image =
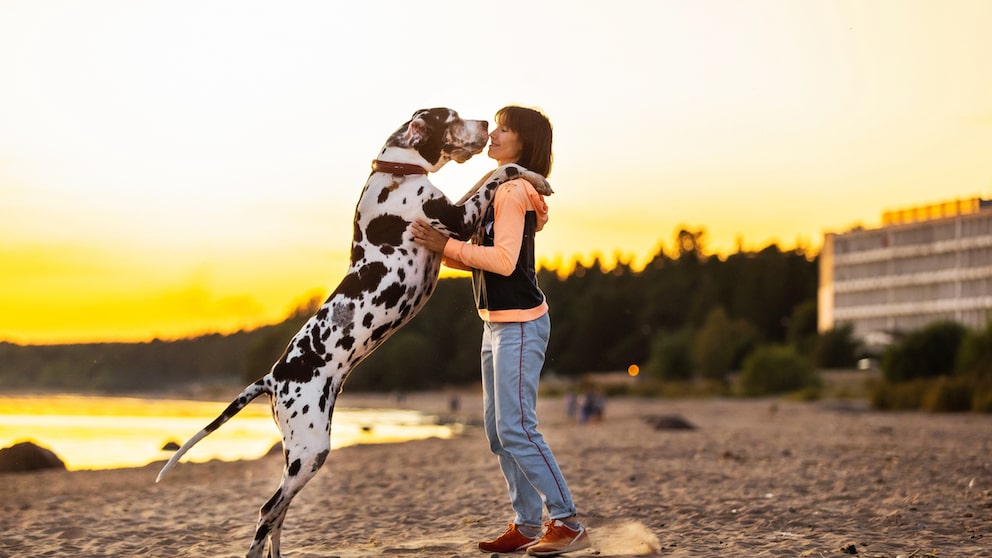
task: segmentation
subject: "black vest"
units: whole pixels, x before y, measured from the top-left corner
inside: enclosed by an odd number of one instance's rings
[[[538,307],[544,300],[544,295],[539,289],[536,275],[534,242],[536,230],[537,216],[533,209],[525,213],[523,237],[515,268],[509,276],[477,269],[473,270],[473,288],[478,309],[485,309],[490,311],[509,310],[524,310]],[[486,212],[480,225],[482,236],[482,246],[493,247],[495,235],[494,224],[494,206],[490,205]]]

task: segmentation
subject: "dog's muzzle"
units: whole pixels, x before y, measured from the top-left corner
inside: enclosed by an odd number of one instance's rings
[[[451,159],[462,164],[473,156],[482,152],[488,142],[488,122],[484,120],[463,120],[460,126],[450,126],[449,131],[449,141],[444,147],[444,151],[448,153]]]

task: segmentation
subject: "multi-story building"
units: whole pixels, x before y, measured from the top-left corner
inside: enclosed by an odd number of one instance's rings
[[[970,328],[983,328],[992,317],[992,201],[975,198],[884,213],[882,227],[875,229],[857,229],[838,234],[826,233],[819,261],[818,327],[821,332],[843,324],[852,324],[855,336],[870,346],[889,344],[893,338],[936,321],[954,320]]]

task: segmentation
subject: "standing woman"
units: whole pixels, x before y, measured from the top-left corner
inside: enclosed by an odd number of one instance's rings
[[[536,407],[539,381],[550,334],[548,304],[536,281],[534,238],[548,220],[548,208],[543,198],[525,179],[515,179],[500,185],[481,223],[475,245],[449,238],[419,219],[410,227],[415,240],[429,249],[442,253],[447,266],[471,271],[477,308],[484,325],[481,353],[485,428],[492,452],[497,455],[516,517],[500,537],[478,543],[482,551],[502,553],[527,551],[531,556],[553,556],[591,546],[586,530],[578,520],[571,495],[556,460],[537,427]],[[496,112],[496,126],[491,134],[488,156],[502,165],[515,163],[547,177],[552,165],[552,123],[538,110],[509,105]],[[550,519],[541,531],[544,504]]]

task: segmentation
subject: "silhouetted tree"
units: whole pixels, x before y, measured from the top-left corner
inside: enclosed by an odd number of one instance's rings
[[[774,244],[758,252],[738,252],[723,258],[705,255],[705,230],[679,226],[668,251],[662,244],[643,270],[636,271],[623,261],[607,269],[598,258],[590,265],[579,264],[565,277],[552,270],[540,269],[537,276],[551,308],[552,332],[544,369],[565,376],[576,376],[589,372],[625,370],[631,363],[645,364],[645,371],[667,379],[693,375],[692,340],[700,332],[702,345],[720,347],[719,359],[707,352],[698,360],[711,376],[739,367],[748,351],[759,343],[784,341],[807,331],[809,313],[798,309],[815,307],[817,264],[800,252],[781,252]],[[147,390],[205,381],[252,381],[266,372],[320,303],[317,298],[294,310],[283,322],[252,331],[165,342],[34,347],[0,344],[0,380],[9,386],[77,390],[94,389]],[[360,365],[348,382],[346,389],[419,389],[478,381],[481,322],[474,307],[470,278],[443,278],[423,311]],[[727,332],[707,322],[717,308],[731,326]],[[734,342],[729,366],[724,348],[712,340],[727,337]]]

